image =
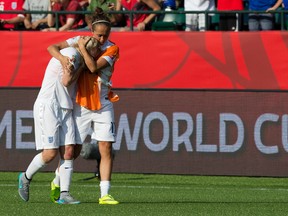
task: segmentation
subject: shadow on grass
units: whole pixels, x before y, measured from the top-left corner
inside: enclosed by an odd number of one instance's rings
[[[146,179],[144,178],[141,177],[137,178],[129,178],[121,179],[117,179],[117,182],[121,182],[125,181],[123,182],[130,181],[142,181]],[[89,177],[81,179],[75,180],[78,181],[87,181],[95,179],[98,179],[99,181],[98,176],[94,176],[96,175]]]
[[[282,201],[276,202],[278,201],[265,202],[259,201],[261,202],[253,201],[254,202],[248,201],[226,201],[222,202],[212,201],[178,201],[180,202],[174,201],[162,201],[148,202],[142,201],[137,202],[133,201],[135,202],[120,202],[120,204],[157,204],[288,204],[288,201]]]

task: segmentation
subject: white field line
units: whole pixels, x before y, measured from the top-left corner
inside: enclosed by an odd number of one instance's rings
[[[113,185],[110,187],[117,188],[122,188],[141,189],[159,189],[176,190],[174,189],[181,190],[222,190],[220,189],[229,190],[239,190],[244,191],[242,190],[253,191],[288,191],[288,187],[287,189],[285,188],[235,188],[233,187],[229,188],[220,187],[222,188],[208,187],[196,187],[198,186],[192,187],[180,187],[174,186],[176,187],[170,186],[155,186],[151,185],[151,186],[123,185]],[[85,185],[86,184],[81,184],[81,187],[92,188],[99,187],[99,184],[97,183],[93,185],[89,184]],[[0,184],[0,187],[13,187],[17,188],[17,184]],[[31,187],[41,187],[45,186],[46,187],[50,187],[50,184],[42,185],[44,184],[32,184]]]

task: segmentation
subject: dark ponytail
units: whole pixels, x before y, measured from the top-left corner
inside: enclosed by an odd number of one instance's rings
[[[111,22],[109,18],[105,12],[104,12],[102,8],[98,7],[96,7],[94,14],[92,16],[92,31],[94,31],[95,26],[98,24],[102,24],[107,25],[110,29],[111,27]]]

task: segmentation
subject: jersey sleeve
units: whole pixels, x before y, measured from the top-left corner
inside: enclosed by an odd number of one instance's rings
[[[67,39],[66,42],[67,42],[69,46],[73,46],[77,44],[80,38],[80,36],[75,36],[75,37]]]
[[[119,58],[119,47],[117,45],[113,45],[106,49],[106,51],[100,56],[103,58],[111,65],[109,66],[113,66],[113,65]]]

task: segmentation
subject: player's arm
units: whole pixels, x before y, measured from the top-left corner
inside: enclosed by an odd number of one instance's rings
[[[66,40],[62,42],[56,44],[50,45],[47,49],[50,55],[60,61],[61,64],[64,70],[68,70],[68,71],[72,72],[73,68],[73,65],[71,65],[70,60],[71,59],[67,56],[62,55],[60,52],[61,49],[69,47],[69,46]]]
[[[67,87],[73,82],[72,79],[74,73],[73,70],[70,71],[65,68],[63,70],[62,80],[62,84],[66,87]]]
[[[85,47],[85,46],[89,39],[88,39],[84,37],[80,37],[79,41],[78,42],[79,48],[81,52],[84,59],[84,61],[87,67],[91,73],[96,73],[103,68],[104,68],[110,64],[103,58],[98,58],[97,61],[89,54]]]
[[[78,68],[77,70],[70,70],[65,69],[63,70],[62,83],[65,87],[67,87],[73,83],[73,82],[79,78],[80,74],[85,68],[86,67],[84,63],[83,64],[83,60],[82,62]],[[74,69],[74,67],[72,68]]]

